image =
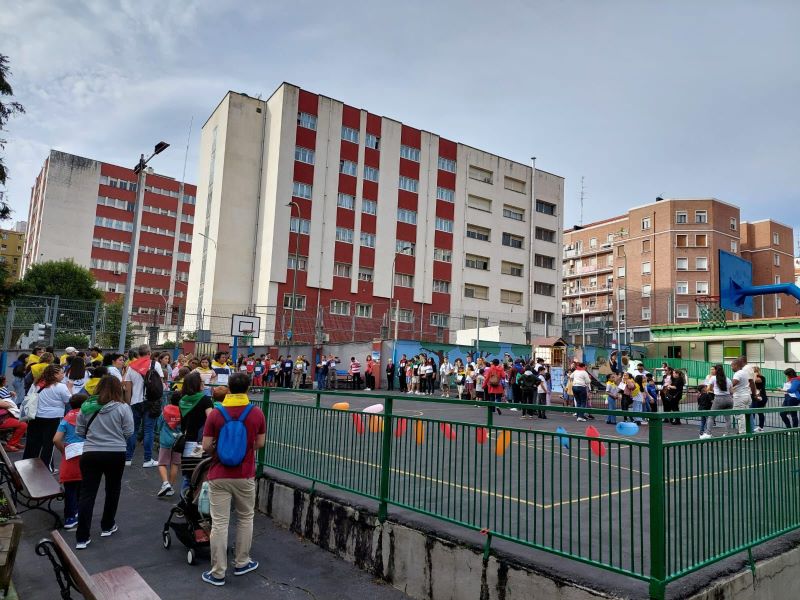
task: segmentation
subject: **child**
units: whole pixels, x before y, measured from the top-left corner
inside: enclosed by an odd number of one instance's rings
[[[484,400],[484,391],[485,377],[480,369],[479,369],[475,378],[475,383],[476,399],[480,401]]]
[[[158,468],[162,481],[161,487],[157,493],[158,497],[170,496],[174,495],[173,483],[177,478],[181,463],[181,453],[173,451],[173,447],[180,434],[181,414],[178,406],[181,396],[180,392],[176,391],[171,395],[169,404],[164,407],[157,426],[159,430],[159,443]]]
[[[645,407],[645,412],[657,412],[657,402],[658,394],[655,382],[652,374],[648,374],[646,384],[647,403]]]
[[[187,366],[179,368],[175,377],[170,387],[170,390],[180,392],[182,391],[183,383],[184,379],[191,371]]]
[[[265,369],[260,358],[257,358],[253,370],[253,378],[252,385],[255,387],[263,387],[263,374]]]
[[[53,440],[54,446],[62,452],[62,459],[59,469],[59,477],[64,489],[64,528],[69,530],[78,526],[78,502],[82,477],[80,467],[80,461],[84,439],[76,434],[76,424],[81,406],[88,397],[83,394],[74,394],[69,399],[70,410],[61,420]],[[69,458],[66,457],[66,448],[74,444],[80,444],[79,452]]]
[[[10,452],[17,452],[25,449],[20,443],[27,430],[28,423],[19,421],[19,411],[16,402],[16,392],[6,389],[6,376],[0,376],[0,430],[6,430],[10,429],[14,430],[10,438],[6,444],[6,450]]]

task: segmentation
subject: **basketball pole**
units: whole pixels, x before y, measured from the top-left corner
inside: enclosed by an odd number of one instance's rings
[[[236,363],[238,356],[238,342],[239,336],[233,336],[232,358],[233,362]]]

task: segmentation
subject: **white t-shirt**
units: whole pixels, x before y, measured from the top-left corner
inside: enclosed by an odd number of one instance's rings
[[[65,383],[57,383],[44,389],[39,392],[38,405],[36,416],[38,418],[63,418],[66,412],[65,408],[69,401],[71,394]]]
[[[721,390],[718,386],[718,384],[715,377],[714,377],[709,385],[713,386],[713,392],[715,397],[728,396],[731,394],[732,386],[732,382],[730,378],[726,378],[727,386],[727,390]],[[749,386],[748,391],[747,397],[749,397]]]
[[[741,369],[734,374],[733,379],[739,383],[733,389],[733,398],[741,400],[751,398],[751,392],[749,384],[749,377],[745,369]]]
[[[132,386],[131,399],[131,406],[135,405],[144,401],[144,392],[143,377],[136,370],[129,368],[124,376],[123,381],[131,382]],[[155,360],[155,370],[162,379],[164,377],[162,368],[159,362]]]
[[[120,371],[116,367],[112,366],[108,366],[107,368],[108,374],[112,375],[117,378],[121,383],[122,380],[122,375]]]
[[[572,375],[573,383],[573,387],[584,387],[589,388],[591,384],[591,380],[589,374],[584,370],[580,369],[576,369]]]
[[[85,376],[81,379],[69,379],[72,383],[73,387],[73,393],[78,394],[82,392],[85,385],[88,380],[88,376]]]
[[[485,378],[483,374],[478,374],[477,378],[476,379],[476,391],[478,392],[482,392],[483,390],[484,384],[485,382]]]

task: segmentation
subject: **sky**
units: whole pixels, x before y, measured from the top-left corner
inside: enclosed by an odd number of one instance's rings
[[[26,219],[31,187],[50,148],[131,167],[161,139],[172,145],[151,163],[157,171],[181,179],[186,158],[186,180],[196,182],[199,129],[228,89],[267,97],[283,81],[526,164],[536,155],[537,167],[565,177],[565,227],[606,218],[657,197],[714,197],[741,206],[743,220],[773,218],[800,230],[800,35],[800,3],[793,0],[663,0],[540,0],[360,2],[295,0],[291,2],[112,0],[8,0],[0,16],[0,52],[10,57],[15,95],[28,111],[8,124],[6,158],[11,175],[7,191],[16,219]]]

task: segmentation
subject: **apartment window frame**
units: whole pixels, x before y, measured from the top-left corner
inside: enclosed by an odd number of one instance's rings
[[[455,203],[455,191],[451,189],[440,186],[437,186],[437,192],[436,194],[437,200],[441,200],[446,202]]]
[[[346,159],[340,159],[340,174],[349,175],[347,176],[357,177],[358,169],[357,163]]]
[[[452,249],[434,248],[433,260],[442,262],[447,263],[452,263]]]
[[[676,281],[676,295],[689,295],[689,280],[684,280],[682,281]]]
[[[367,199],[362,198],[361,206],[361,210],[362,214],[375,215],[377,214],[377,202],[373,200]]]
[[[298,111],[297,124],[301,127],[314,131],[316,131],[317,127],[317,116],[310,113],[307,113],[302,111]]]
[[[296,257],[294,253],[290,253],[287,260],[287,270],[295,270],[295,261],[299,266],[297,270],[303,272],[307,271],[307,265],[308,257],[298,255]]]
[[[432,279],[432,292],[439,293],[450,294],[451,287],[451,283],[446,280]]]
[[[315,150],[301,146],[295,146],[295,161],[305,164],[314,165],[315,163]]]
[[[651,262],[649,261],[645,261],[641,263],[641,274],[644,275],[651,275],[652,273],[652,269]]]
[[[555,297],[555,284],[539,281],[534,281],[534,294],[544,296],[551,297]]]
[[[772,237],[772,241],[773,245],[780,245],[780,236],[779,232],[773,232]]]
[[[503,205],[503,217],[511,219],[520,222],[525,222],[525,210],[521,208],[511,205]]]
[[[414,275],[406,273],[395,272],[394,285],[395,287],[412,288],[414,287]]]
[[[731,217],[729,222],[729,226],[730,230],[735,231],[738,229],[738,219],[734,217]]]
[[[373,304],[355,303],[355,318],[372,318],[373,310]]]
[[[472,194],[468,194],[467,199],[467,207],[484,212],[491,213],[492,211],[492,200],[490,199],[479,196]]]
[[[475,165],[469,165],[468,172],[468,178],[474,180],[493,185],[493,177],[494,173],[491,171]]]
[[[707,234],[695,234],[695,247],[708,247],[708,238]]]
[[[538,213],[553,216],[557,216],[557,205],[553,203],[547,202],[543,200],[537,199],[535,203],[535,211]]]
[[[466,253],[465,256],[465,268],[469,268],[484,271],[490,271],[490,257],[487,257],[470,253]]]
[[[506,175],[504,178],[504,189],[517,193],[521,194],[525,194],[527,189],[527,185],[526,181],[522,180]]]
[[[311,200],[313,193],[313,186],[310,184],[294,181],[293,184],[292,196],[296,198],[305,199]]]
[[[520,291],[504,289],[502,287],[500,290],[500,302],[503,304],[522,305],[524,301],[524,293]]]
[[[447,233],[453,233],[454,224],[453,220],[452,220],[437,216],[435,220],[435,230],[440,231]]]
[[[652,228],[652,220],[650,216],[642,218],[641,225],[641,229],[644,230],[648,230]]]
[[[379,182],[379,174],[380,172],[378,168],[366,165],[365,165],[363,169],[363,179],[368,181],[375,182]]]
[[[338,262],[334,262],[333,271],[333,276],[336,277],[351,279],[352,277],[352,264],[348,263]]]
[[[342,227],[336,227],[335,237],[335,241],[344,243],[353,244],[354,234],[353,229]]]
[[[361,231],[359,237],[360,246],[367,248],[375,248],[376,244],[376,234],[368,232]]]
[[[676,318],[685,319],[690,318],[689,304],[676,304]]]
[[[544,241],[550,243],[557,243],[557,235],[556,231],[546,228],[537,226],[535,229],[535,239],[540,241]]]
[[[380,150],[380,137],[374,134],[367,132],[365,135],[365,147],[376,150]]]
[[[676,265],[675,267],[676,271],[689,271],[688,257],[676,257]]]
[[[540,268],[552,270],[556,270],[556,261],[555,257],[543,254],[536,253],[534,256],[534,266]]]
[[[502,232],[501,241],[502,245],[508,247],[516,249],[524,249],[524,237],[508,232]]]
[[[441,156],[438,157],[437,165],[439,170],[442,170],[447,172],[456,173],[457,167],[457,161],[452,159],[448,159]]]
[[[695,210],[695,224],[708,224],[708,210]]]
[[[470,283],[464,283],[463,294],[464,297],[478,300],[489,300],[489,287]]]
[[[402,158],[414,162],[419,163],[421,156],[421,150],[417,148],[403,144],[402,144],[400,148],[400,158]]]
[[[357,278],[359,281],[372,282],[374,281],[374,269],[366,267],[359,267],[359,272],[358,270]]]
[[[341,133],[341,139],[355,144],[359,144],[359,130],[342,124]]]
[[[651,251],[651,240],[649,239],[644,239],[643,238],[642,243],[641,251],[643,254],[652,252]]]
[[[402,190],[407,191],[411,193],[418,193],[419,180],[409,177],[400,175],[398,181],[398,188]]]
[[[416,256],[416,244],[417,243],[399,239],[396,239],[395,250],[395,254],[411,256]]]
[[[307,304],[307,299],[305,295],[288,293],[284,293],[283,298],[283,309],[292,309],[292,305],[294,304],[294,311],[305,311]]]
[[[341,192],[339,192],[337,196],[337,207],[342,208],[348,210],[355,210],[355,206],[356,200],[355,196]]]
[[[708,296],[710,287],[708,281],[695,281],[695,294],[703,296]]]
[[[641,309],[641,319],[644,320],[650,320],[651,318],[651,307],[649,306],[642,306]]]
[[[418,216],[417,211],[412,210],[398,207],[397,212],[397,223],[404,223],[416,226]]]
[[[698,256],[700,257],[695,257],[695,271],[709,271],[709,262],[708,257],[702,256]]]
[[[448,314],[440,313],[430,313],[430,326],[444,328],[448,328],[450,316]]]
[[[331,299],[329,307],[329,315],[346,316],[350,316],[351,302],[344,300]]]
[[[684,210],[675,211],[675,224],[688,224],[688,211]]]

